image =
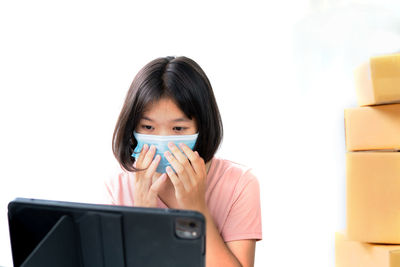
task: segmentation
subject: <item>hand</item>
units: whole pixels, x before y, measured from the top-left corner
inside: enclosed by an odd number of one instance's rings
[[[188,146],[183,143],[179,145],[184,153],[182,153],[174,143],[170,142],[168,146],[172,154],[168,151],[164,154],[174,169],[174,171],[169,165],[166,169],[168,175],[175,189],[175,196],[180,209],[188,209],[203,212],[207,209],[205,198],[206,178],[206,168],[204,160],[200,156],[197,151],[193,152]]]
[[[157,178],[156,169],[160,161],[161,157],[158,155],[154,158],[156,147],[152,145],[149,150],[147,143],[145,144],[142,149],[138,158],[135,163],[135,167],[140,170],[134,173],[129,173],[130,176],[133,176],[134,182],[134,205],[144,207],[157,207],[157,199],[158,193],[162,185],[165,181],[168,175],[163,174]]]

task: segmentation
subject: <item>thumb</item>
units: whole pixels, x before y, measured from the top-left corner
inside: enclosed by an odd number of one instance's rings
[[[164,173],[151,185],[150,190],[151,191],[156,194],[158,194],[159,191],[161,187],[164,183],[166,181],[167,175],[168,174]]]

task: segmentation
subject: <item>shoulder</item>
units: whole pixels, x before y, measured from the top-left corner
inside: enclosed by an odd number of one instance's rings
[[[105,182],[106,187],[110,190],[113,191],[117,191],[124,187],[125,184],[129,183],[128,175],[129,174],[121,170],[119,171],[117,171],[112,174],[110,174]]]
[[[105,182],[105,186],[107,191],[107,194],[111,204],[120,205],[133,205],[133,197],[132,192],[133,184],[133,180],[127,172],[120,170],[112,174],[108,178]]]
[[[214,191],[214,189],[219,188],[223,189],[223,191],[229,191],[233,193],[232,198],[237,198],[244,192],[242,191],[259,192],[259,184],[257,178],[253,173],[251,168],[235,162],[228,160],[214,157],[211,163],[210,169],[208,175],[208,186],[210,191]]]
[[[209,176],[210,182],[208,190],[209,206],[210,210],[214,217],[218,228],[225,242],[246,239],[250,239],[261,240],[261,215],[260,198],[259,183],[251,168],[232,161],[219,158],[214,158],[210,167]]]
[[[230,160],[214,157],[211,163],[209,172],[209,176],[213,178],[218,180],[223,179],[227,179],[231,182],[235,182],[243,184],[249,183],[250,181],[257,182],[257,178],[253,173],[251,168],[241,164],[234,162]]]

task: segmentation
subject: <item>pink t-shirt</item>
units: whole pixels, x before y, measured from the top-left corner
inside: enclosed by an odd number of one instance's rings
[[[206,185],[206,202],[217,228],[225,242],[246,239],[251,239],[262,240],[262,235],[260,197],[259,184],[257,178],[251,173],[250,169],[230,161],[213,157],[207,176]],[[122,172],[117,177],[106,182],[106,188],[112,204],[117,205],[134,206],[133,197],[133,182],[126,172]],[[159,198],[158,198],[158,208],[168,208]]]

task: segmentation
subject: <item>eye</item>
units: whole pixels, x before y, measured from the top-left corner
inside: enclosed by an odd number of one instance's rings
[[[150,125],[142,125],[141,127],[145,130],[151,130],[154,128]]]
[[[173,130],[177,132],[180,132],[186,130],[184,129],[188,129],[186,127],[182,127],[178,126],[179,127],[174,127]]]

